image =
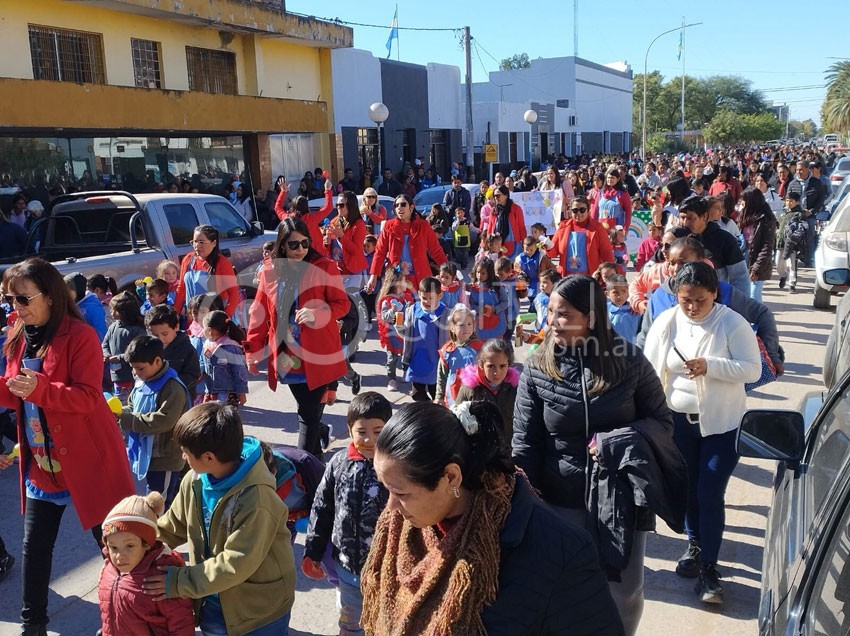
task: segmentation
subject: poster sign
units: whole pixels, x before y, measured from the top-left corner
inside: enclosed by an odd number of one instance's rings
[[[485,162],[490,162],[490,163],[498,161],[498,146],[495,144],[485,144],[484,146]]]
[[[514,192],[510,198],[522,208],[528,235],[532,224],[541,223],[547,228],[547,234],[551,236],[555,231],[556,225],[560,220],[563,191],[559,189],[550,191]]]
[[[641,242],[649,236],[648,225],[651,220],[651,211],[648,207],[641,209],[636,209],[632,211],[631,224],[626,233],[626,244],[632,261],[636,260],[638,250]]]

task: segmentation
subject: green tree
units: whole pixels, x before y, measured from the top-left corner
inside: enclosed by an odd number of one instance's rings
[[[528,68],[532,65],[527,54],[525,52],[520,54],[516,54],[508,58],[501,59],[500,70],[507,71]]]
[[[737,141],[750,142],[761,142],[780,137],[783,131],[783,124],[771,113],[760,113],[758,114],[748,114],[740,116],[743,124],[743,137]]]
[[[830,66],[826,73],[827,89],[826,97],[821,108],[821,118],[824,131],[829,132],[845,133],[850,131],[850,60],[837,62]]]
[[[744,125],[741,117],[737,114],[727,110],[721,110],[702,129],[706,141],[713,144],[717,143],[722,144],[732,144],[741,141],[744,137]]]
[[[754,114],[766,111],[766,103],[762,93],[752,88],[750,81],[736,76],[712,76],[704,80],[709,91],[714,97],[717,109],[742,114]]]

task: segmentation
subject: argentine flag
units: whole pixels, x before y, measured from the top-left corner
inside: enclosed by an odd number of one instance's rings
[[[386,44],[387,52],[387,59],[389,59],[391,54],[392,47],[392,43],[393,39],[398,39],[397,6],[396,8],[394,16],[391,27],[391,31],[388,39]]]

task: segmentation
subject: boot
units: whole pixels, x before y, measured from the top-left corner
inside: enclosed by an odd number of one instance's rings
[[[45,625],[26,625],[22,627],[21,636],[49,636]]]
[[[676,569],[676,574],[685,578],[696,578],[699,576],[700,568],[699,564],[700,546],[697,541],[689,541],[688,547],[683,555],[678,561]]]

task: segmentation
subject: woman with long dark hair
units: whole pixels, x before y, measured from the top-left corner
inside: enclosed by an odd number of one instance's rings
[[[564,519],[592,530],[609,577],[609,585],[627,634],[636,633],[643,607],[643,567],[646,533],[654,529],[654,513],[661,514],[670,526],[680,532],[684,513],[684,464],[673,443],[672,419],[656,374],[638,349],[614,334],[608,319],[605,295],[591,276],[570,276],[558,282],[550,295],[547,318],[548,330],[543,342],[522,371],[514,409],[513,458],[545,500],[559,509]],[[615,491],[593,467],[604,466],[613,473],[625,460],[625,456],[642,457],[643,478],[654,484],[653,493],[639,505],[630,489]]]
[[[63,513],[72,504],[84,529],[90,529],[99,545],[101,537],[100,524],[114,504],[135,492],[123,440],[102,392],[103,367],[100,343],[94,330],[83,321],[60,273],[52,264],[34,257],[10,267],[3,276],[5,299],[17,312],[18,320],[11,330],[3,350],[7,363],[4,381],[0,383],[0,406],[16,410],[20,457],[19,469],[21,504],[24,515],[22,635],[45,636],[53,551]],[[0,469],[9,468],[13,461],[0,454]]]
[[[367,293],[373,292],[379,276],[383,273],[385,266],[394,267],[399,266],[414,289],[418,289],[418,284],[421,279],[432,275],[428,256],[438,267],[448,261],[437,236],[428,222],[417,212],[413,199],[403,194],[396,197],[394,203],[395,217],[385,223],[378,240],[370,271],[370,277],[365,288]]]
[[[605,184],[598,196],[594,201],[589,214],[593,220],[598,220],[602,225],[609,232],[617,226],[622,226],[627,232],[630,226],[632,209],[631,198],[622,182],[619,170],[612,167],[605,174]]]
[[[526,479],[516,471],[501,433],[501,415],[495,404],[483,401],[466,403],[452,410],[427,402],[408,404],[397,411],[384,427],[376,442],[374,468],[390,497],[378,522],[367,561],[362,571],[363,613],[360,621],[367,635],[382,636],[400,633],[433,636],[448,634],[507,636],[548,636],[558,634],[610,636],[624,633],[587,532],[565,522],[534,495]]]
[[[232,264],[220,251],[218,230],[210,225],[202,225],[195,228],[191,242],[192,251],[185,256],[181,262],[180,274],[174,300],[174,306],[178,314],[182,312],[187,299],[212,291],[217,293],[222,300],[225,312],[232,318],[237,308],[239,297],[236,274]]]
[[[367,234],[366,224],[361,217],[357,197],[352,191],[346,191],[339,194],[337,198],[337,216],[332,219],[326,230],[324,239],[326,251],[331,259],[336,262],[343,277],[345,289],[356,292],[363,288],[367,271],[367,262],[363,248],[364,240]]]
[[[761,190],[757,187],[748,187],[742,195],[743,209],[741,213],[739,226],[746,242],[746,254],[748,263],[750,286],[750,298],[762,302],[762,293],[764,282],[771,278],[773,266],[773,252],[776,239],[777,221]]]
[[[511,200],[509,186],[501,185],[494,188],[494,196],[496,205],[491,215],[487,235],[498,234],[502,237],[504,249],[508,252],[504,255],[512,260],[522,251],[523,242],[527,234],[527,230],[522,208]]]
[[[261,271],[255,300],[251,307],[247,339],[244,346],[250,372],[255,375],[257,362],[266,357],[268,361],[268,385],[274,392],[279,382],[288,385],[298,405],[299,447],[321,458],[321,419],[324,407],[321,401],[328,384],[345,375],[347,370],[337,321],[347,314],[350,304],[336,263],[323,256],[313,248],[308,228],[302,220],[289,217],[281,222],[273,250],[270,265]]]

